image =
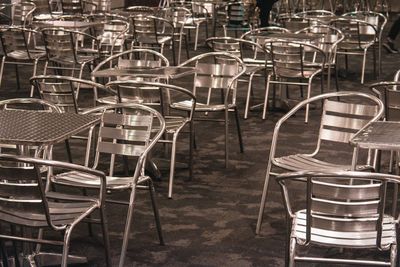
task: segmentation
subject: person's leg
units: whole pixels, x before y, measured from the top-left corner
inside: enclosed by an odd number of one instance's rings
[[[265,27],[269,26],[269,20],[270,12],[274,3],[272,0],[257,0],[257,5],[259,9],[260,27]]]
[[[394,44],[396,38],[400,32],[400,15],[398,15],[397,19],[394,21],[389,31],[386,42],[383,45],[384,48],[390,53],[399,53],[399,50],[396,48],[395,43]]]
[[[398,35],[400,31],[400,16],[399,14],[396,20],[393,24],[389,31],[388,36],[391,40],[392,41],[394,41]]]

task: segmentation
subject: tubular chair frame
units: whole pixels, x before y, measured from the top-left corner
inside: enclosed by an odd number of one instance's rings
[[[382,116],[384,112],[384,104],[377,98],[368,94],[350,91],[343,92],[329,93],[316,96],[302,101],[293,108],[276,123],[273,134],[262,195],[256,229],[256,234],[260,233],[263,216],[267,198],[270,177],[278,174],[273,171],[273,167],[277,167],[281,170],[295,171],[306,170],[320,170],[320,169],[337,171],[346,170],[351,170],[351,164],[347,165],[337,164],[326,161],[322,161],[316,158],[320,150],[322,141],[329,141],[347,144],[351,137],[373,122],[379,120]],[[306,105],[310,103],[337,97],[338,98],[356,97],[360,97],[371,103],[374,103],[375,106],[357,104],[355,103],[347,103],[341,106],[337,102],[329,100],[330,105],[324,105],[323,115],[322,115],[316,147],[314,151],[310,153],[298,154],[292,154],[288,156],[276,157],[277,146],[280,131],[283,124],[297,112]],[[371,169],[371,165],[357,166],[357,170]],[[353,153],[357,149],[353,147]]]
[[[106,178],[106,190],[114,191],[129,190],[130,194],[128,202],[110,199],[104,200],[110,203],[128,205],[119,266],[124,267],[125,260],[135,205],[136,189],[145,188],[149,190],[159,238],[161,246],[164,244],[158,210],[156,205],[153,182],[150,177],[144,174],[144,168],[148,154],[163,134],[165,129],[165,122],[161,114],[153,109],[143,105],[132,103],[122,103],[120,104],[100,106],[84,112],[84,114],[97,114],[102,113],[102,120],[96,145],[96,154],[91,169],[97,169],[99,164],[100,154],[106,154],[110,156],[109,165],[109,174]],[[53,176],[52,183],[82,188],[98,188],[98,181],[89,176],[81,176],[73,172],[69,172]],[[119,155],[126,159],[125,157],[137,157],[135,169],[133,174],[125,177],[114,176],[115,155]],[[110,110],[122,112],[127,109],[139,111],[139,113],[128,114],[124,113],[113,113],[107,112]],[[159,125],[156,132],[152,133],[151,128],[154,122],[153,118],[157,120]],[[110,137],[113,141],[109,142]],[[146,111],[146,115],[142,114]]]
[[[272,72],[269,73],[267,77],[263,110],[262,119],[266,119],[267,107],[269,95],[269,90],[270,84],[305,85],[307,86],[307,99],[311,98],[311,90],[312,82],[315,76],[322,73],[326,65],[326,56],[323,50],[314,45],[302,42],[285,40],[286,39],[273,39],[265,43],[265,48],[270,54],[272,62]],[[305,123],[308,123],[309,104],[306,106]],[[301,79],[297,82],[283,81],[282,79]],[[323,75],[321,75],[321,93],[323,93]],[[313,57],[305,58],[308,53]],[[306,84],[300,80],[307,80]],[[279,51],[275,52],[276,48]]]
[[[130,91],[137,90],[146,92],[147,91],[159,91],[159,103],[155,103],[152,99],[147,104],[145,96],[142,103],[151,107],[159,106],[159,109],[164,118],[166,127],[165,134],[172,134],[172,138],[165,137],[160,139],[158,142],[163,143],[168,143],[172,144],[171,148],[170,157],[169,183],[168,192],[168,198],[172,198],[174,176],[175,172],[176,151],[177,145],[177,140],[181,132],[187,124],[189,127],[189,179],[191,179],[193,175],[193,158],[194,136],[193,117],[196,104],[196,97],[191,92],[184,88],[168,84],[143,81],[126,80],[128,81],[114,81],[107,84],[106,86],[109,90],[117,92],[118,100],[119,103],[129,102],[129,96],[125,97],[124,91]],[[171,112],[174,108],[173,99],[171,99],[175,93],[188,98],[186,99],[192,103],[191,108],[187,113],[187,117],[179,114],[171,114]],[[127,94],[131,94],[133,92],[127,92]]]
[[[195,69],[193,88],[192,92],[197,99],[195,110],[195,113],[203,112],[206,116],[209,112],[224,112],[224,120],[213,120],[211,121],[224,122],[225,128],[225,167],[228,168],[229,136],[229,112],[234,112],[238,134],[240,150],[243,154],[243,146],[238,113],[236,102],[237,81],[246,71],[246,66],[240,58],[227,52],[208,52],[210,53],[201,54],[183,63],[178,67],[194,65]],[[211,93],[220,89],[224,100],[216,104],[211,102],[212,98]],[[199,103],[199,100],[197,91],[202,91],[207,90],[207,96],[206,103]],[[186,103],[175,103],[174,108],[185,110],[190,110],[192,107]],[[196,121],[202,120],[206,121],[210,121],[211,119],[196,117]],[[215,63],[206,62],[207,57],[213,59]],[[219,60],[225,61],[219,63]]]
[[[12,167],[4,166],[0,167],[0,171],[4,170],[5,174],[1,177],[8,177],[9,189],[18,187],[18,184],[9,181],[23,181],[27,176],[30,183],[25,183],[26,186],[33,187],[37,187],[36,192],[32,189],[25,199],[25,194],[27,194],[27,188],[18,193],[19,198],[15,199],[11,198],[2,198],[2,202],[19,203],[25,207],[34,209],[32,213],[23,210],[17,215],[9,214],[6,207],[1,219],[2,221],[26,227],[39,228],[49,228],[55,231],[64,232],[63,242],[59,241],[44,239],[39,229],[39,237],[37,238],[15,236],[4,234],[0,234],[0,239],[19,241],[31,243],[63,246],[61,262],[61,266],[66,267],[68,262],[68,254],[71,234],[76,225],[96,210],[100,210],[100,215],[105,248],[106,262],[106,266],[111,266],[110,250],[104,199],[106,194],[106,178],[104,173],[78,165],[51,160],[40,159],[9,155],[0,155],[0,160],[3,161],[28,164],[28,167]],[[75,195],[70,195],[49,191],[48,185],[44,185],[40,166],[61,168],[71,170],[98,178],[100,182],[98,196],[87,197]],[[34,257],[48,254],[37,249],[33,254],[27,256],[30,263],[35,265]],[[2,190],[2,195],[11,194],[10,191],[6,192]],[[71,214],[67,218],[68,210]],[[36,180],[36,184],[31,182]],[[35,195],[36,199],[31,196]],[[50,255],[55,256],[52,252]]]
[[[287,266],[294,266],[296,261],[319,262],[349,264],[389,266],[397,266],[397,230],[400,218],[385,214],[386,186],[390,183],[397,185],[400,183],[400,177],[388,174],[347,171],[330,172],[322,170],[313,172],[306,171],[282,174],[276,178],[280,186],[286,209],[288,221],[288,229],[286,261]],[[364,260],[320,257],[296,256],[296,246],[307,247],[311,245],[317,245],[344,248],[364,249],[373,248],[379,251],[390,251],[389,261]],[[288,183],[303,180],[306,193],[306,209],[294,211],[290,202],[290,192]]]

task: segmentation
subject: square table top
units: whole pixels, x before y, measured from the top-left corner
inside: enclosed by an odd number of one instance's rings
[[[372,123],[368,126],[357,133],[350,141],[351,144],[358,147],[368,149],[393,150],[400,150],[400,122],[394,121],[378,121]]]
[[[106,77],[127,76],[151,77],[156,77],[166,79],[174,79],[195,73],[195,68],[191,67],[179,67],[169,66],[171,67],[149,68],[122,68],[124,69],[115,68],[105,69],[94,72],[93,71],[91,75],[94,77]]]
[[[71,113],[57,113],[37,111],[15,110],[0,110],[0,143],[14,144],[19,145],[33,145],[37,146],[44,145],[51,145],[63,141],[80,132],[96,124],[101,120],[100,116],[87,115]]]

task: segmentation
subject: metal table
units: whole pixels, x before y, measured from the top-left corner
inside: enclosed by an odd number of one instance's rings
[[[149,77],[156,77],[164,79],[174,79],[190,75],[195,73],[195,68],[191,67],[176,67],[170,66],[172,67],[150,68],[146,69],[140,68],[126,68],[122,69],[116,68],[105,69],[93,72],[92,71],[92,76],[97,78],[106,77],[130,76]]]
[[[374,163],[375,170],[379,172],[381,155],[381,150],[392,151],[396,151],[396,158],[399,159],[400,153],[400,122],[396,121],[378,121],[372,123],[368,126],[360,131],[350,140],[350,144],[356,147],[353,155],[352,168],[354,170],[357,163],[358,157],[358,153],[360,148],[367,149],[377,149],[377,158]],[[398,187],[395,186],[393,195],[397,203]],[[392,212],[394,216],[396,213],[397,205],[394,204]],[[396,175],[400,174],[398,168],[396,168]]]
[[[71,113],[56,113],[32,111],[20,110],[0,110],[0,125],[2,126],[0,129],[0,143],[20,145],[43,146],[49,146],[61,142],[82,131],[91,127],[100,122],[101,118],[97,116]]]

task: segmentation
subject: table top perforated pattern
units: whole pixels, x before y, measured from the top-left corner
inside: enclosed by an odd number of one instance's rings
[[[351,143],[362,148],[380,149],[387,150],[400,150],[400,122],[390,121],[381,121],[377,122],[374,122],[369,126],[360,132],[352,138]]]
[[[55,113],[31,111],[2,110],[0,113],[0,143],[5,143],[25,145],[48,145],[60,142],[85,129],[86,129],[100,121],[100,117],[96,117],[91,115],[86,115],[70,113]]]

